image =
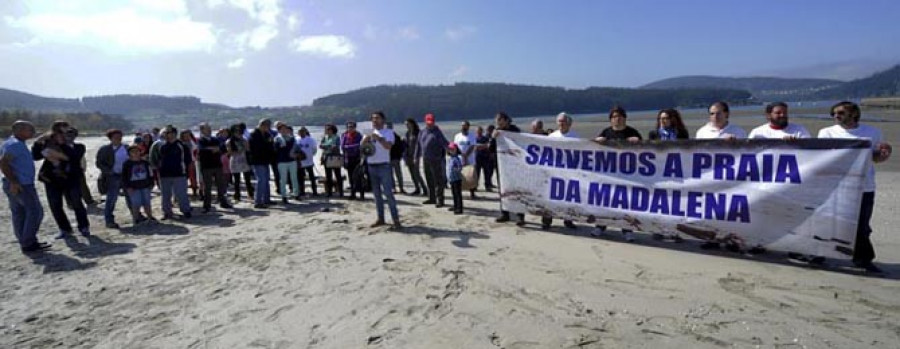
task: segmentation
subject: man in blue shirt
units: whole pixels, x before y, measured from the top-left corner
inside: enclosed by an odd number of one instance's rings
[[[43,216],[43,210],[35,188],[34,181],[36,172],[34,162],[25,142],[34,136],[36,128],[28,121],[16,121],[12,126],[12,136],[0,145],[0,171],[3,175],[2,187],[8,198],[13,226],[13,231],[23,252],[32,252],[41,251],[50,247],[47,243],[38,242],[37,235]]]

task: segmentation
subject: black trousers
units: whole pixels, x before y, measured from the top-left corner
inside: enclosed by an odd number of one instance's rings
[[[462,185],[462,181],[452,181],[450,183],[453,202],[453,208],[454,212],[462,212],[463,210]]]
[[[299,191],[300,195],[305,195],[305,181],[308,177],[309,181],[312,195],[317,195],[317,187],[316,178],[314,172],[314,166],[302,167],[298,162],[299,186]]]
[[[873,213],[874,205],[875,192],[864,192],[862,197],[860,213],[859,217],[853,258],[853,262],[859,264],[864,264],[871,263],[875,258],[875,251],[870,239],[872,231],[870,224],[871,217]]]
[[[234,186],[234,200],[240,200],[241,196],[240,191],[241,175],[243,174],[244,179],[248,194],[248,198],[253,199],[254,197],[254,187],[251,183],[252,172],[246,172],[242,173],[232,173],[233,180]]]
[[[347,178],[350,180],[350,194],[351,198],[356,197],[356,194],[359,193],[359,197],[363,199],[364,193],[364,187],[362,181],[358,181],[354,179],[354,174],[361,163],[361,159],[358,155],[353,157],[346,157],[345,168],[348,174]],[[340,171],[337,171],[337,175],[340,176]],[[343,185],[341,185],[341,190],[343,190]]]
[[[443,205],[445,200],[444,191],[446,184],[446,179],[445,175],[446,165],[444,157],[439,159],[423,159],[423,166],[425,174],[425,178],[428,188],[429,201],[434,201],[436,204]]]
[[[204,208],[211,208],[212,188],[214,182],[216,186],[218,204],[223,205],[227,204],[227,182],[222,168],[201,169],[204,188],[204,198],[203,196]]]
[[[340,168],[325,168],[325,178],[326,176],[325,187],[326,195],[331,196],[334,191],[335,186],[336,186],[339,197],[343,197],[343,182],[341,174]]]
[[[409,158],[403,159],[406,163],[412,180],[414,184],[415,190],[427,195],[428,191],[427,186],[423,178],[419,168],[420,166],[419,161]]]
[[[492,160],[488,158],[482,159],[478,158],[480,159],[476,159],[475,168],[476,175],[478,173],[482,179],[483,177],[484,185],[485,189],[490,189],[494,187],[492,179],[494,172],[494,164]]]
[[[87,211],[82,200],[81,187],[80,182],[60,188],[45,183],[46,193],[49,207],[53,217],[60,231],[71,233],[72,228],[64,208],[63,200],[70,205],[75,213],[79,230],[89,228],[90,224],[87,215]]]

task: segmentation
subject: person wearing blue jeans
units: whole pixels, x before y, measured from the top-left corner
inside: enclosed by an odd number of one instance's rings
[[[174,218],[171,200],[173,194],[174,194],[184,218],[191,218],[192,215],[190,203],[187,192],[187,179],[189,166],[191,165],[192,159],[191,153],[177,138],[178,133],[176,129],[170,128],[166,134],[166,143],[161,146],[159,150],[159,157],[157,166],[160,176],[160,183],[162,191],[162,199],[163,219],[170,219]]]
[[[50,244],[38,242],[37,235],[44,214],[34,183],[36,172],[32,156],[25,142],[34,136],[36,128],[28,121],[16,121],[12,126],[12,136],[0,145],[0,171],[3,175],[2,188],[8,199],[10,207],[13,230],[23,252],[36,252],[49,248]]]
[[[374,129],[372,133],[363,137],[362,144],[368,143],[372,145],[372,153],[367,155],[365,149],[362,153],[368,157],[367,161],[370,179],[377,212],[377,220],[371,227],[386,225],[384,217],[384,202],[388,205],[393,221],[392,228],[397,229],[402,228],[393,192],[394,184],[391,169],[390,149],[395,141],[395,134],[391,129],[385,128],[385,115],[381,112],[374,112],[371,117],[372,124]]]
[[[114,211],[121,189],[121,181],[122,167],[124,162],[128,160],[127,148],[122,142],[122,131],[114,129],[108,131],[106,135],[111,142],[99,148],[97,153],[95,166],[101,171],[101,176],[105,178],[106,188],[106,198],[104,212],[105,223],[107,228],[115,229],[119,227],[115,220]]]
[[[274,142],[274,138],[270,132],[272,123],[270,119],[263,119],[258,123],[258,127],[250,134],[249,143],[249,150],[252,155],[249,160],[255,174],[257,180],[254,204],[254,208],[265,208],[272,203],[270,195],[270,174],[269,169],[276,159],[276,152]]]

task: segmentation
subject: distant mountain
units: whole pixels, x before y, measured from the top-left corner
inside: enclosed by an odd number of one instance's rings
[[[672,89],[695,88],[713,88],[738,89],[750,91],[755,98],[762,100],[801,99],[814,96],[821,91],[841,85],[843,81],[824,79],[797,79],[766,77],[727,77],[705,76],[684,76],[661,80],[639,87],[643,89]]]
[[[816,93],[815,96],[821,99],[852,99],[868,97],[881,97],[900,96],[900,65],[895,65],[894,67],[861,79],[853,80],[828,89],[822,90]]]
[[[18,91],[0,88],[0,109],[40,110],[43,111],[82,111],[81,102],[77,99],[53,98],[39,96]]]
[[[495,83],[457,83],[453,85],[426,86],[414,85],[381,85],[315,99],[312,108],[340,108],[348,112],[383,110],[389,117],[398,118],[422,115],[429,112],[435,113],[447,119],[476,118],[490,117],[501,110],[517,116],[524,116],[556,113],[562,111],[577,113],[607,112],[615,104],[634,110],[658,109],[662,108],[703,106],[718,100],[729,100],[738,103],[747,102],[751,96],[750,92],[734,89],[699,88],[670,90],[659,89],[602,88],[598,87],[580,89]]]

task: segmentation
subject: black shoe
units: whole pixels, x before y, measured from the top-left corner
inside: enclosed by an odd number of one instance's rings
[[[264,204],[255,204],[252,206],[256,209],[263,209],[268,208],[268,205]]]
[[[437,208],[441,208],[445,207],[444,204],[438,203],[440,204],[436,204],[435,207]]]
[[[422,193],[418,190],[416,190],[411,193],[408,195],[417,196],[421,194]]]
[[[871,262],[866,262],[858,263],[854,262],[854,264],[858,267],[864,269],[867,273],[871,273],[880,274],[884,272],[873,263]]]
[[[461,210],[454,210],[453,213],[454,211],[454,215],[462,215],[463,213],[463,211]]]
[[[701,249],[710,250],[715,249],[719,249],[722,247],[721,246],[718,242],[708,241],[709,242],[705,242],[699,246]]]
[[[203,214],[207,214],[210,213],[211,209],[210,207],[204,207],[202,211]]]
[[[296,195],[298,196],[294,197],[295,202],[296,201],[300,201],[302,200],[302,196],[300,195]]]
[[[288,203],[288,199],[286,198],[282,198],[282,204],[287,205]]]
[[[448,207],[447,210],[450,211],[456,211],[456,208],[451,206],[452,207]]]
[[[106,223],[106,228],[111,229],[119,229],[120,227],[117,223],[111,222],[110,223]]]
[[[188,219],[192,218],[192,213],[191,212],[187,212],[183,213],[183,219]]]
[[[575,224],[571,221],[564,221],[564,226],[569,229],[575,229],[577,228]]]
[[[234,207],[231,204],[226,202],[227,203],[221,203],[219,206],[224,209],[231,209]]]
[[[816,266],[822,266],[824,265],[826,261],[825,257],[821,256],[813,256],[809,259],[808,264]]]
[[[45,250],[50,248],[52,246],[48,243],[43,242],[39,242],[32,245],[24,247],[21,248],[21,251],[26,253],[31,252],[37,252]]]
[[[520,227],[525,225],[526,224],[524,220],[525,219],[519,219],[516,223],[517,226],[521,226]]]
[[[425,205],[433,204],[437,203],[433,200],[427,200],[421,204]]]
[[[494,222],[501,223],[502,223],[510,221],[510,219],[509,215],[502,215],[494,220],[496,221]]]
[[[541,225],[541,229],[546,231],[550,230],[551,226],[551,224],[547,223],[542,223]]]

